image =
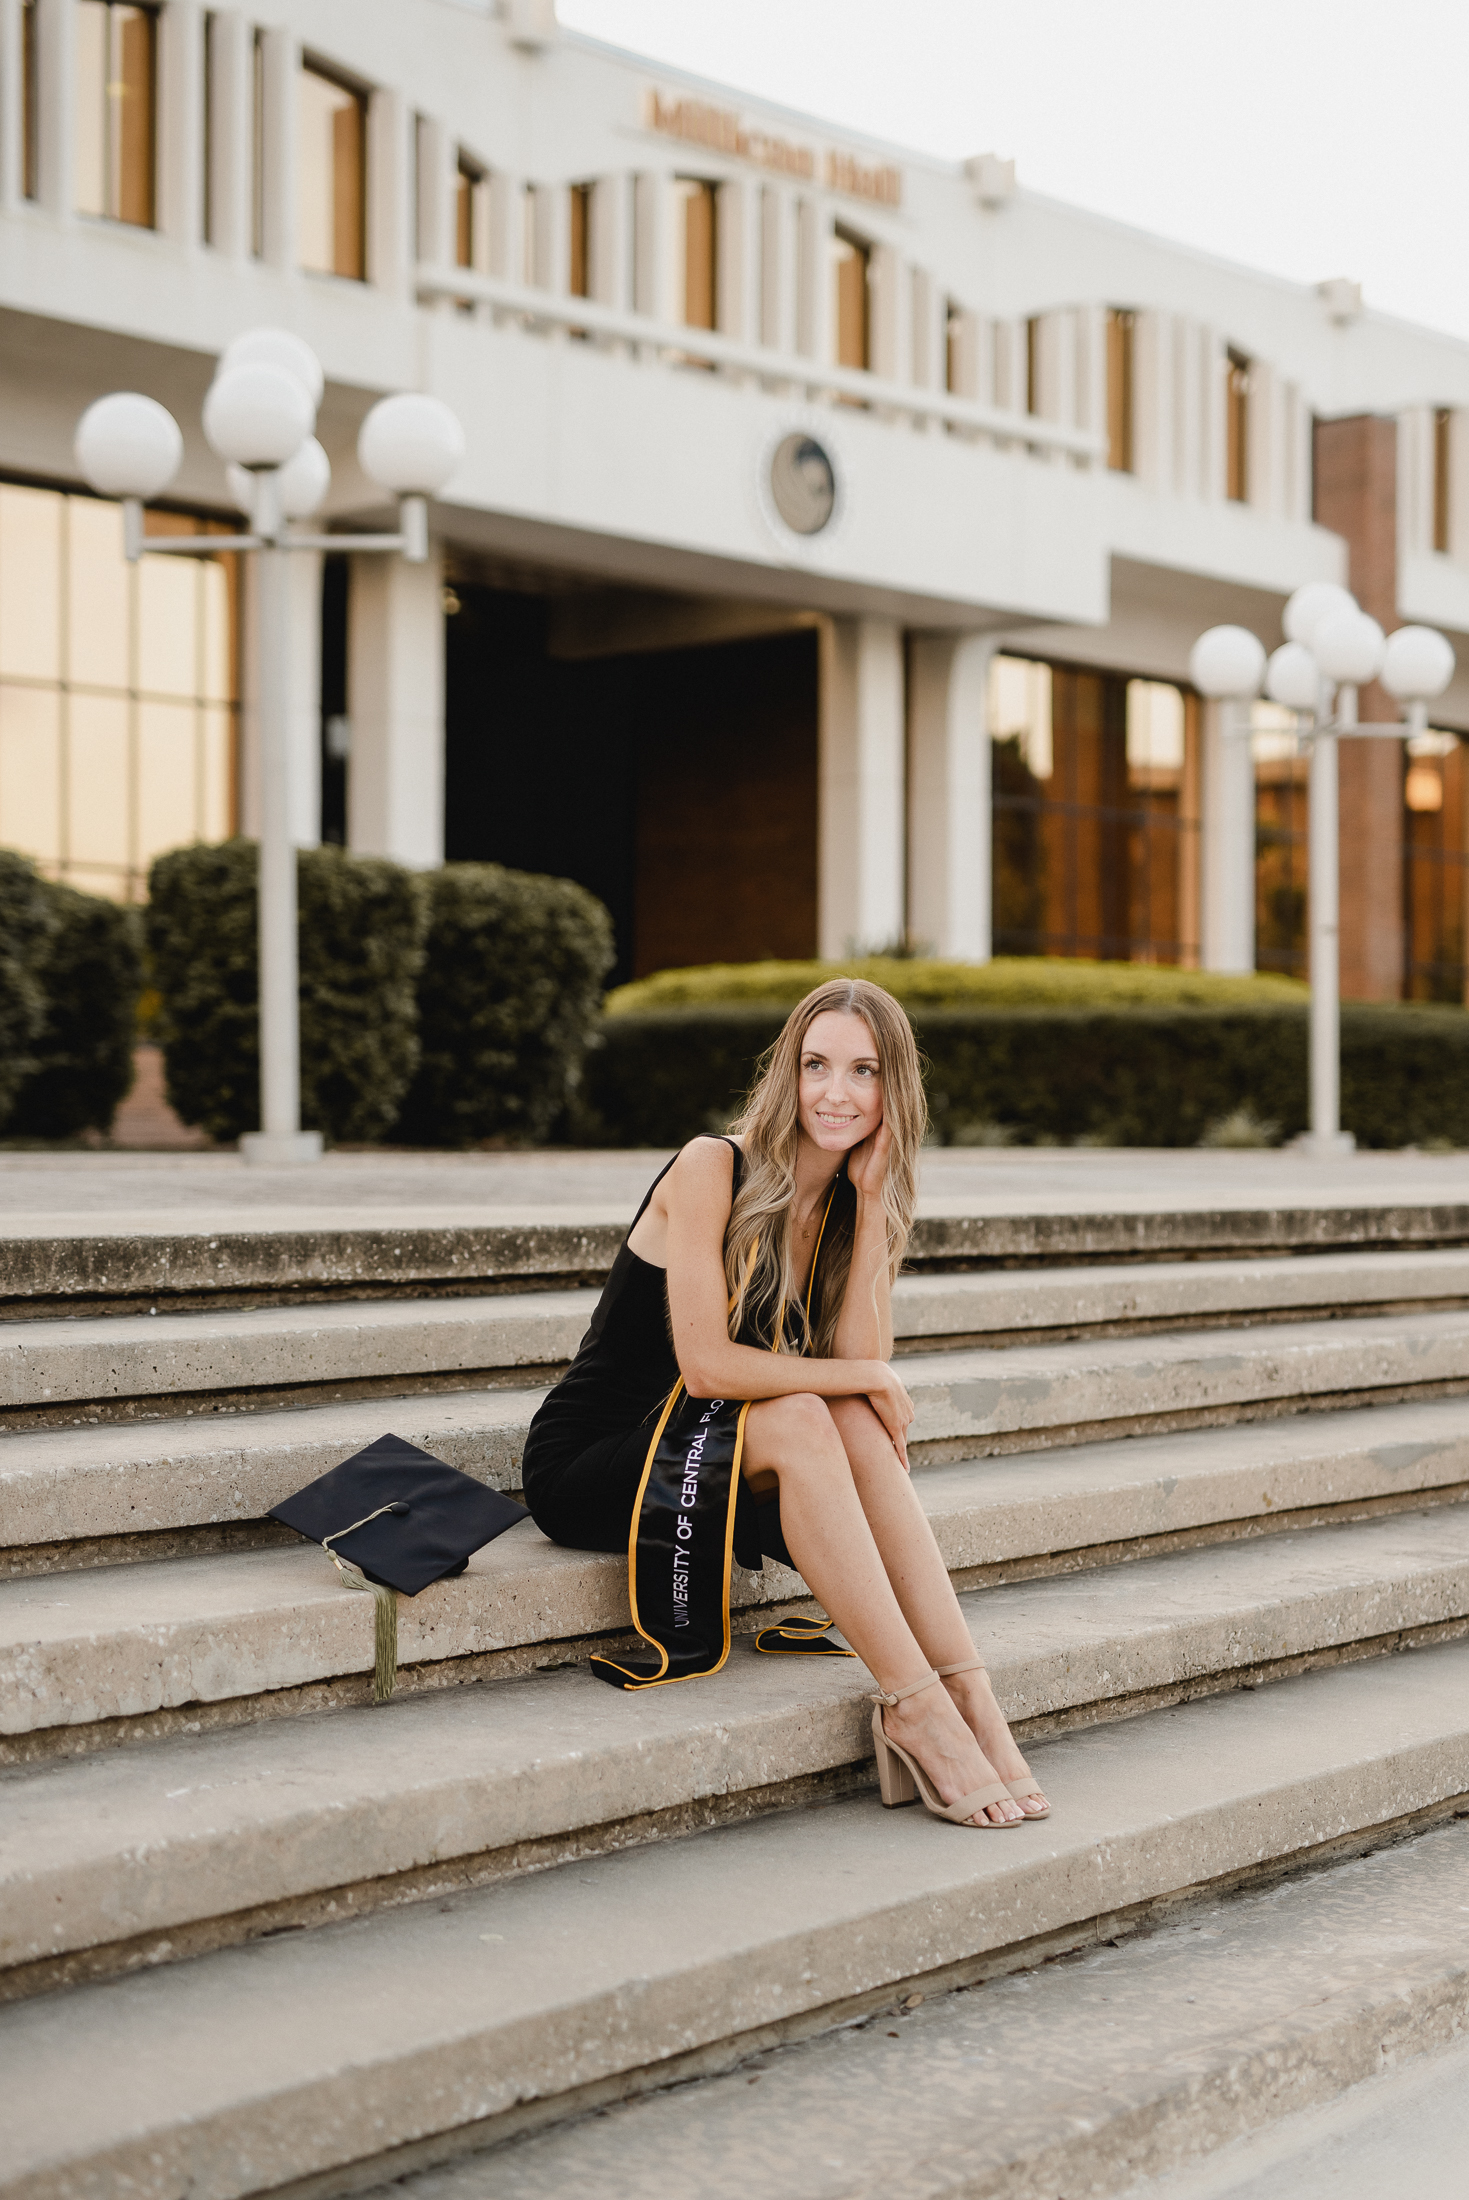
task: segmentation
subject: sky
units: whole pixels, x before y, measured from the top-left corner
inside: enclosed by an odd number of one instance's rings
[[[989,150],[1016,159],[1020,185],[1260,269],[1309,283],[1340,275],[1362,282],[1367,307],[1469,338],[1469,0],[779,0],[558,0],[561,23],[585,34],[944,160]]]

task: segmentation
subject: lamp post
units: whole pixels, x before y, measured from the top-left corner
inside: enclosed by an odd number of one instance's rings
[[[83,415],[74,438],[77,464],[94,490],[123,500],[125,556],[251,554],[257,579],[256,664],[261,780],[259,863],[260,1130],[239,1141],[244,1159],[260,1166],[311,1162],[321,1155],[321,1134],[300,1129],[299,993],[295,850],[291,840],[288,790],[289,638],[288,556],[303,550],[399,553],[410,563],[428,558],[427,497],[443,487],[464,453],[464,434],[449,407],[428,396],[402,393],[379,400],[362,423],[356,452],[364,473],[399,499],[399,525],[396,533],[315,535],[291,531],[290,523],[318,510],[330,485],[330,460],[312,433],[323,388],[322,367],[304,341],[287,331],[259,328],[239,337],[224,351],[201,413],[206,441],[227,464],[231,494],[250,519],[249,532],[145,539],[142,507],[174,478],[184,451],[180,428],[162,405],[134,392],[100,398]]]
[[[1268,658],[1255,635],[1234,625],[1211,628],[1195,642],[1189,673],[1200,692],[1231,710],[1225,737],[1249,738],[1248,703],[1264,688],[1269,698],[1296,713],[1298,740],[1309,747],[1308,893],[1310,916],[1310,1131],[1304,1146],[1320,1157],[1351,1151],[1354,1140],[1340,1129],[1339,896],[1338,740],[1344,738],[1411,736],[1426,730],[1428,703],[1443,693],[1454,673],[1455,655],[1444,635],[1423,626],[1404,626],[1387,638],[1346,589],[1329,582],[1312,582],[1293,592],[1283,615],[1286,642]],[[1407,710],[1402,721],[1359,722],[1358,687],[1376,677]]]

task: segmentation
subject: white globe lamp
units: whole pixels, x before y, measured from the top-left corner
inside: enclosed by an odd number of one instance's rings
[[[305,518],[319,510],[330,488],[331,470],[329,458],[318,440],[311,436],[279,471],[276,484],[282,516],[289,519]],[[255,507],[255,475],[242,466],[232,465],[226,470],[230,493],[237,507],[246,514],[253,514]]]
[[[453,411],[438,399],[417,393],[401,393],[380,400],[365,417],[358,437],[358,457],[364,473],[379,486],[401,496],[430,496],[445,485],[462,459],[466,446],[463,429]]]
[[[320,361],[305,340],[288,330],[264,327],[248,331],[233,340],[222,354],[216,371],[219,376],[240,365],[271,365],[291,374],[306,388],[314,410],[320,405],[324,388],[324,374]]]
[[[1329,617],[1359,608],[1349,591],[1337,584],[1323,581],[1306,583],[1294,592],[1286,604],[1282,619],[1283,628],[1288,641],[1312,647],[1316,629]]]
[[[1270,699],[1287,708],[1303,712],[1315,712],[1320,704],[1321,674],[1315,656],[1301,643],[1287,642],[1271,654],[1266,669],[1265,690]]]
[[[281,466],[295,456],[314,429],[315,406],[299,378],[276,364],[242,364],[220,374],[207,393],[203,409],[204,433],[212,449],[223,459],[253,470]]]
[[[74,457],[89,486],[104,496],[145,500],[158,494],[174,479],[182,459],[183,441],[178,425],[163,405],[139,393],[116,393],[95,401],[82,416],[74,437]]]
[[[1217,700],[1245,700],[1258,694],[1265,669],[1265,650],[1255,634],[1237,625],[1224,624],[1207,630],[1195,643],[1189,661],[1190,680],[1202,695]]]
[[[1380,675],[1383,685],[1398,700],[1411,703],[1432,701],[1443,693],[1452,678],[1456,663],[1454,651],[1445,637],[1437,631],[1417,624],[1398,628],[1386,641]]]
[[[1374,619],[1354,607],[1334,612],[1316,624],[1309,648],[1326,680],[1346,685],[1359,685],[1374,679],[1383,664],[1385,644],[1382,629]]]

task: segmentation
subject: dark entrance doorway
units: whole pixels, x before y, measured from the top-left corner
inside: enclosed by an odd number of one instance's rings
[[[816,935],[817,649],[812,631],[678,650],[570,660],[550,654],[546,599],[455,583],[446,636],[446,856],[575,878],[605,902],[615,922],[618,956],[613,982],[674,965],[813,955]]]

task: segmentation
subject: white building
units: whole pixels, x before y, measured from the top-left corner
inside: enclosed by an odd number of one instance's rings
[[[82,886],[137,897],[158,849],[253,826],[248,575],[182,560],[122,565],[118,511],[80,492],[70,442],[85,404],[119,386],[160,396],[187,430],[177,511],[231,521],[223,478],[196,425],[215,356],[245,326],[291,326],[324,360],[333,528],[382,519],[352,454],[359,419],[386,389],[430,389],[464,420],[469,455],[434,510],[431,562],[298,556],[292,809],[302,844],[328,836],[417,865],[481,857],[581,877],[613,908],[624,970],[916,939],[963,958],[1005,949],[1301,968],[1304,773],[1265,732],[1254,767],[1186,688],[1187,650],[1201,627],[1233,618],[1274,644],[1285,595],[1313,576],[1347,580],[1386,627],[1420,617],[1451,632],[1466,668],[1440,709],[1444,728],[1469,726],[1469,346],[1365,312],[1348,282],[1303,289],[1029,195],[993,155],[957,168],[840,132],[558,31],[552,0],[0,1],[0,839]],[[1344,985],[1349,994],[1464,996],[1465,810],[1459,743],[1440,734],[1405,764],[1397,743],[1353,743],[1343,757]]]

